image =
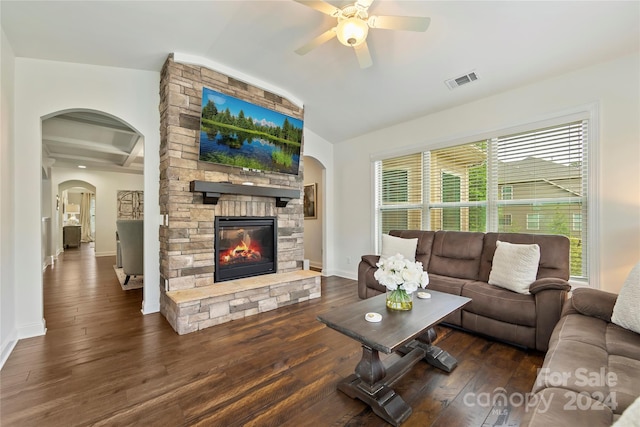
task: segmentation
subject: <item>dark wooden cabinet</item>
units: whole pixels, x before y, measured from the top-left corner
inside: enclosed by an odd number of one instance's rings
[[[79,247],[81,238],[81,226],[63,226],[63,248],[74,247]]]

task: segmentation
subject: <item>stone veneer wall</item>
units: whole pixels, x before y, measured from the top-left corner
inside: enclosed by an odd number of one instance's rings
[[[232,195],[223,195],[217,205],[203,205],[202,194],[190,192],[190,181],[195,180],[215,182],[229,182],[238,184],[249,181],[258,186],[303,190],[303,172],[302,152],[300,158],[300,174],[296,176],[276,173],[250,171],[198,161],[202,88],[206,87],[303,120],[303,109],[281,97],[204,67],[177,63],[170,54],[161,71],[160,94],[161,133],[160,150],[160,213],[168,216],[168,224],[161,225],[160,234],[161,311],[165,317],[169,316],[167,291],[195,288],[214,285],[214,217],[219,216],[276,216],[278,220],[278,273],[301,270],[303,262],[303,208],[301,199],[291,200],[285,208],[277,208],[273,198]]]

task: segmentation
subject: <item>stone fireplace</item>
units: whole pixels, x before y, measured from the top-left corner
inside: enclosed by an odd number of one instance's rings
[[[160,210],[163,217],[160,233],[161,312],[180,335],[232,320],[315,298],[320,297],[320,282],[318,273],[303,270],[303,210],[301,197],[304,167],[301,154],[299,175],[250,170],[199,161],[200,118],[203,86],[297,118],[303,119],[303,109],[281,97],[201,66],[175,63],[171,54],[163,66],[160,87],[161,142],[160,147]],[[235,249],[239,232],[248,230],[250,240],[242,240],[248,251],[239,248],[235,253],[238,257],[227,265],[219,266],[220,257],[229,256],[223,252]],[[256,249],[249,246],[255,237],[262,238],[268,233],[261,228],[265,219],[273,223],[270,234],[274,249]],[[258,222],[234,226],[220,236],[215,227],[226,223],[231,218]],[[239,265],[246,268],[236,278],[228,273],[237,273]],[[259,276],[247,277],[262,269]],[[240,259],[243,255],[252,256],[247,260]],[[261,262],[256,261],[258,251]],[[267,257],[270,265],[265,269]]]

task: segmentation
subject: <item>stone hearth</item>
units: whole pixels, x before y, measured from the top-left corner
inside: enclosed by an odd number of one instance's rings
[[[175,322],[171,326],[181,335],[223,323],[279,308],[285,306],[321,297],[320,273],[306,270],[299,270],[293,272],[260,276],[223,282],[212,286],[172,291],[167,292],[168,302],[166,309],[170,314],[167,319]]]

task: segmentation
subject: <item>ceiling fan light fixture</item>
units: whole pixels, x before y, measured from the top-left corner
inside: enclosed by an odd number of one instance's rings
[[[368,32],[368,25],[366,21],[356,17],[351,17],[341,20],[338,24],[336,30],[336,34],[339,41],[344,45],[354,47],[363,43],[366,39]]]

